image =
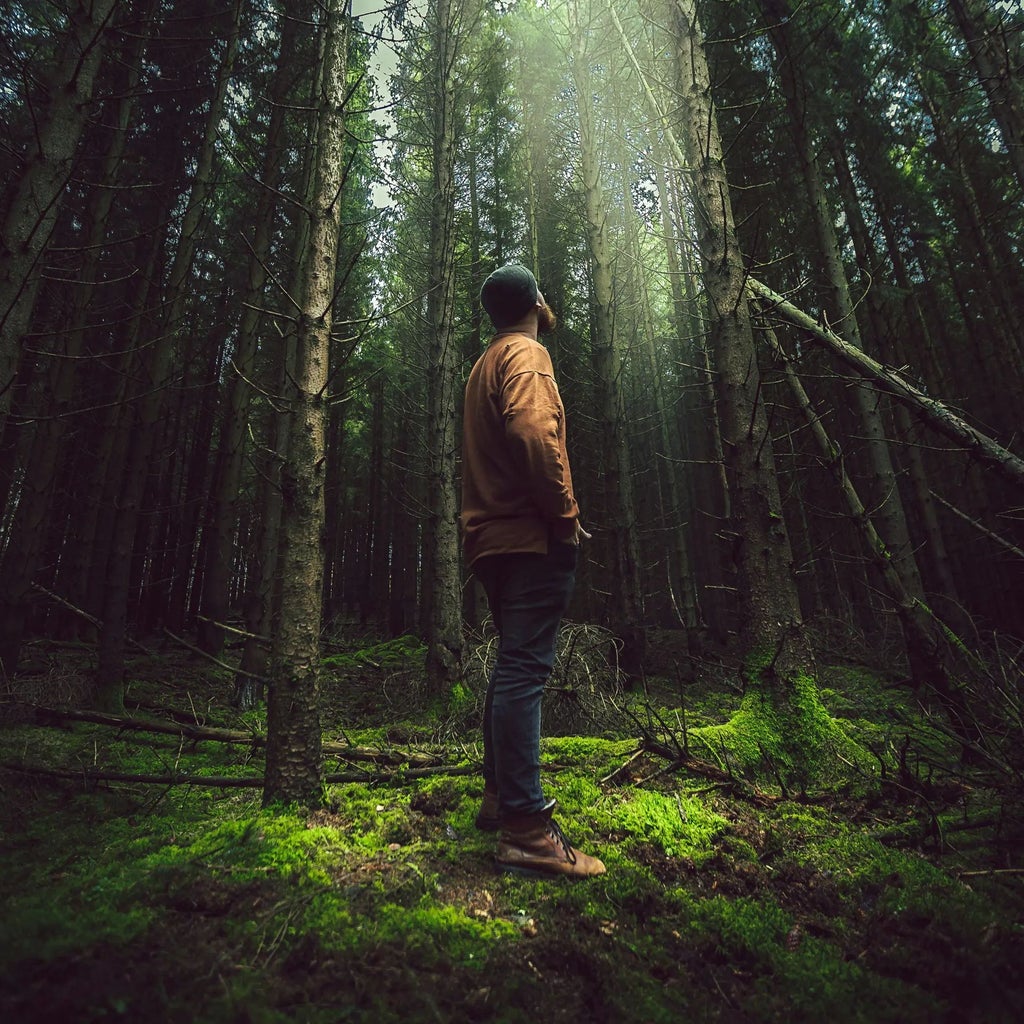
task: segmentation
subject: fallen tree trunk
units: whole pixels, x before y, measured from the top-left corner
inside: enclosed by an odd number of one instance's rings
[[[87,768],[75,770],[50,768],[42,766],[2,762],[0,768],[30,775],[89,782],[117,782],[147,784],[203,786],[213,788],[263,788],[264,777],[198,776],[180,772],[161,774],[136,774]],[[323,781],[330,784],[350,783],[401,784],[409,780],[439,775],[461,776],[480,773],[480,765],[445,766],[441,765],[393,772],[356,772],[324,774]]]
[[[902,403],[938,433],[962,446],[968,455],[997,472],[1016,486],[1024,488],[1024,461],[966,422],[942,403],[928,396],[894,372],[843,340],[825,324],[821,323],[754,278],[748,278],[746,284],[749,291],[772,304],[763,313],[776,310],[797,326],[808,332],[812,339],[825,347],[859,375],[873,380],[880,389]]]
[[[32,709],[40,720],[79,721],[130,731],[139,731],[173,735],[196,741],[208,741],[235,744],[245,744],[258,749],[266,746],[266,736],[260,733],[179,723],[153,718],[126,716],[87,710],[62,710],[33,705]],[[322,747],[324,754],[354,761],[364,761],[394,766],[408,765],[419,768],[441,764],[440,756],[421,752],[408,752],[356,746],[338,742],[325,742]]]

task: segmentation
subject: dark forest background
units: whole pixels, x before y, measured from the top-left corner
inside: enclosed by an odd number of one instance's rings
[[[1019,403],[1024,384],[1021,242],[1024,128],[1019,7],[972,0],[667,4],[433,2],[352,13],[345,4],[98,0],[80,3],[4,3],[0,77],[4,128],[0,375],[0,659],[10,681],[30,640],[89,641],[99,651],[91,703],[120,708],[126,644],[166,630],[219,657],[229,627],[248,636],[234,699],[244,706],[303,657],[284,634],[366,632],[423,637],[429,678],[441,692],[461,675],[465,632],[482,628],[482,602],[460,567],[456,524],[460,387],[488,335],[477,297],[484,276],[509,259],[532,265],[562,325],[550,343],[567,410],[575,481],[591,533],[570,618],[606,627],[620,639],[623,668],[641,678],[650,629],[677,629],[681,661],[777,642],[749,631],[759,572],[742,563],[760,542],[746,470],[757,472],[787,579],[766,589],[770,617],[812,624],[816,644],[883,649],[922,683],[950,670],[933,626],[979,655],[1024,631]],[[721,291],[726,264],[752,281],[746,292]],[[725,336],[741,305],[750,348]],[[704,85],[683,59],[696,44],[709,72]],[[752,388],[746,426],[731,395]],[[849,349],[865,353],[875,370],[852,369]],[[912,398],[892,399],[893,373]]]

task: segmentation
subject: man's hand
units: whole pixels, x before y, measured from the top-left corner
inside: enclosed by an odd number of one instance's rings
[[[592,535],[583,528],[578,518],[575,522],[575,531],[573,537],[573,543],[578,545],[583,539],[588,540],[592,539]]]

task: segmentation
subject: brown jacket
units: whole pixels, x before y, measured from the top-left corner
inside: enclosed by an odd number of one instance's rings
[[[564,410],[553,374],[551,359],[545,347],[524,334],[505,334],[495,338],[473,368],[466,385],[463,432],[461,525],[467,561],[470,566],[481,556],[517,552],[547,552],[549,540],[573,542],[579,510],[574,495],[567,453]]]

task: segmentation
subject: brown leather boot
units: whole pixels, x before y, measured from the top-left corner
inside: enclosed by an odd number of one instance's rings
[[[475,827],[481,831],[493,832],[498,830],[501,823],[499,809],[499,795],[496,789],[485,786],[481,806],[475,820]]]
[[[600,860],[574,849],[552,816],[553,800],[544,810],[528,815],[508,816],[503,820],[495,859],[498,866],[507,871],[534,876],[580,878],[604,874],[606,869]]]

